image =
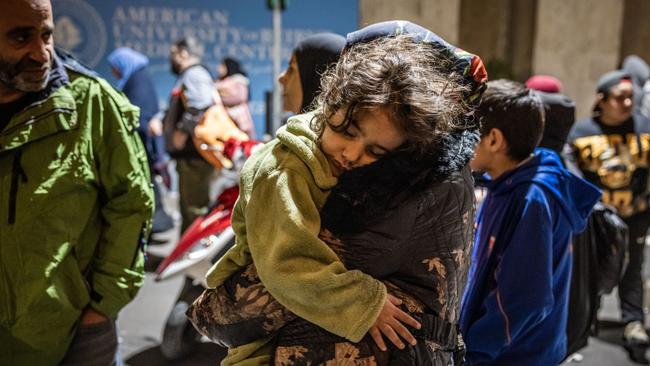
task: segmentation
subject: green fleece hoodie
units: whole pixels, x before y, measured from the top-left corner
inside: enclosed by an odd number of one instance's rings
[[[360,341],[374,323],[385,301],[386,290],[383,284],[358,270],[348,271],[332,250],[318,238],[321,224],[319,212],[325,202],[329,191],[337,182],[317,141],[318,137],[308,126],[314,114],[304,114],[292,118],[278,131],[277,138],[265,145],[248,160],[241,173],[240,195],[233,212],[232,225],[236,235],[236,245],[208,272],[207,281],[210,288],[217,287],[238,270],[254,261],[261,280],[272,295],[284,306],[299,316],[333,333],[355,342]],[[257,365],[269,363],[270,347],[264,346],[268,339],[232,349],[221,365]]]

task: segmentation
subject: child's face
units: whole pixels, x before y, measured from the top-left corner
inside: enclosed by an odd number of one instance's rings
[[[326,123],[321,139],[321,147],[327,158],[333,174],[337,177],[345,171],[370,164],[385,154],[401,146],[406,140],[406,135],[392,120],[388,109],[384,107],[380,107],[361,111],[356,114],[356,125],[351,123],[346,131],[336,132]],[[336,126],[342,124],[347,109],[340,109],[330,120],[330,124]]]
[[[491,132],[481,137],[481,139],[477,145],[475,151],[474,157],[470,162],[470,166],[473,171],[485,172],[489,172],[490,168],[491,157],[494,155],[494,138],[492,134]]]
[[[492,128],[488,133],[481,137],[481,141],[477,144],[474,157],[470,162],[470,166],[473,171],[487,172],[493,180],[496,178],[505,171],[513,167],[517,162],[512,160],[508,155],[508,145],[502,132],[496,128]]]

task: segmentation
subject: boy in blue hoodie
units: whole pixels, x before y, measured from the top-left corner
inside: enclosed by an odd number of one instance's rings
[[[540,99],[522,84],[506,80],[490,82],[479,109],[482,123],[481,138],[471,165],[474,170],[486,172],[490,177],[486,182],[488,193],[477,216],[477,231],[467,287],[462,308],[460,324],[467,347],[466,362],[471,365],[557,365],[566,357],[566,327],[571,267],[571,251],[570,240],[573,234],[582,230],[593,207],[601,193],[592,185],[568,172],[555,152],[545,149],[535,149],[541,138],[544,126],[544,112]]]

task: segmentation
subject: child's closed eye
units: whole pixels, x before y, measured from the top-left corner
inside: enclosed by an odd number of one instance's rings
[[[375,147],[368,147],[367,150],[368,154],[378,159],[385,155],[387,152],[387,151],[381,148]]]
[[[357,137],[357,135],[349,129],[347,129],[341,132],[344,136],[349,138],[353,138]]]

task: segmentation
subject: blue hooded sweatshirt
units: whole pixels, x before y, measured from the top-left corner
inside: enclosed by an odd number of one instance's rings
[[[144,55],[134,50],[124,47],[120,47],[110,53],[107,59],[110,66],[117,70],[120,74],[120,78],[117,86],[127,97],[132,104],[140,108],[140,115],[138,132],[146,148],[148,159],[151,165],[163,162],[166,158],[165,153],[164,138],[161,136],[150,136],[148,132],[149,121],[157,114],[159,110],[158,99],[153,80],[146,69],[149,63],[149,59]]]
[[[539,366],[557,365],[564,359],[566,351],[566,328],[572,259],[571,241],[572,235],[583,230],[593,206],[600,199],[600,191],[592,185],[568,172],[555,152],[539,148],[531,159],[515,169],[487,183],[488,194],[477,215],[477,235],[460,320],[461,329],[467,348],[466,362],[470,365],[516,365]]]

